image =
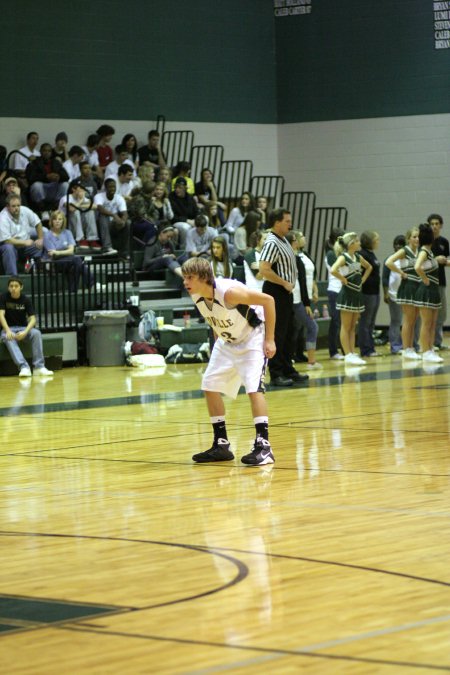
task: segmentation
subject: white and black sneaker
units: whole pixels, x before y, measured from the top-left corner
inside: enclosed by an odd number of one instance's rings
[[[247,465],[258,466],[269,464],[273,464],[275,461],[269,441],[266,440],[261,437],[259,437],[255,440],[253,450],[249,454],[242,457],[241,462]]]
[[[192,461],[199,463],[226,461],[234,460],[234,456],[230,449],[230,443],[225,439],[218,439],[210,449],[196,454],[192,456]]]

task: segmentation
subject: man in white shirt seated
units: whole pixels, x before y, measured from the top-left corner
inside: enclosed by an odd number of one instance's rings
[[[29,162],[40,156],[40,152],[36,149],[39,141],[39,136],[37,132],[33,131],[27,134],[26,141],[26,145],[18,150],[13,156],[13,167],[15,172],[22,177],[25,175],[25,170]]]
[[[117,177],[113,176],[116,180],[116,190],[117,194],[121,195],[127,203],[131,198],[131,194],[134,188],[137,187],[137,181],[133,177],[133,171],[129,164],[124,164],[119,167]]]
[[[116,145],[115,150],[116,160],[108,164],[105,170],[105,180],[110,177],[116,178],[120,167],[125,164],[131,167],[134,176],[136,175],[134,166],[132,160],[128,156],[128,151],[124,145]]]
[[[21,205],[21,200],[18,195],[10,194],[7,198],[5,207],[0,213],[0,251],[5,275],[17,275],[17,260],[38,259],[42,256],[43,242],[43,226],[38,216],[29,208]]]
[[[128,216],[126,204],[124,198],[117,193],[115,178],[107,178],[105,181],[105,191],[99,193],[95,196],[94,203],[97,210],[97,219],[98,229],[102,243],[104,255],[115,255],[118,251],[113,249],[111,235],[117,240],[118,250],[121,255],[127,256],[129,248],[129,235]]]
[[[69,153],[69,159],[62,164],[67,173],[69,177],[69,181],[79,178],[80,174],[79,164],[83,161],[84,157],[84,153],[83,149],[79,146],[74,145],[70,148]]]

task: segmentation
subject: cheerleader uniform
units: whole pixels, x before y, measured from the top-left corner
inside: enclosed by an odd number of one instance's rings
[[[409,246],[405,246],[403,250],[405,251],[405,258],[401,259],[397,261],[400,266],[401,271],[407,273],[407,278],[401,281],[397,294],[397,303],[401,305],[416,305],[416,295],[420,282],[420,278],[415,269],[417,254],[413,252]]]
[[[347,279],[347,285],[343,285],[336,298],[336,309],[357,313],[364,311],[365,307],[362,301],[361,285],[362,275],[362,268],[359,254],[356,252],[354,260],[346,251],[343,254],[345,260],[345,264],[339,268],[339,272]]]
[[[439,273],[438,271],[439,265],[432,252],[423,247],[419,250],[426,252],[427,256],[426,260],[422,263],[422,268],[430,282],[429,286],[426,286],[423,282],[419,283],[415,298],[415,304],[420,307],[424,307],[432,309],[439,309],[441,306],[441,302],[439,290]]]

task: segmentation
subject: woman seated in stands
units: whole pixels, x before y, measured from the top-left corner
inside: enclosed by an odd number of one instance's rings
[[[44,230],[44,247],[42,258],[42,262],[49,262],[63,271],[67,278],[70,291],[77,291],[81,276],[83,286],[93,286],[95,282],[88,268],[81,257],[74,255],[75,245],[75,240],[70,230],[66,229],[66,217],[62,211],[57,210],[51,213],[49,224],[49,230]]]
[[[257,196],[257,207],[256,209],[261,216],[261,228],[265,230],[268,226],[269,221],[270,205],[270,199],[266,196]]]
[[[157,172],[157,182],[161,182],[165,183],[168,193],[170,193],[172,189],[172,170],[168,167],[160,167]]]
[[[235,232],[234,239],[234,244],[236,252],[234,259],[237,264],[242,264],[246,253],[250,250],[251,246],[250,242],[250,238],[261,226],[261,217],[259,212],[255,211],[249,211],[246,215],[242,224]]]
[[[186,192],[188,195],[195,196],[195,188],[193,180],[190,176],[191,170],[191,164],[186,161],[180,161],[174,169],[173,173],[172,184],[172,190],[174,190],[177,178],[181,177],[185,179],[187,187]]]
[[[212,240],[210,249],[211,261],[211,265],[213,272],[215,278],[232,278],[234,266],[229,257],[228,246],[225,237],[218,235]]]
[[[251,247],[244,256],[244,264],[245,282],[249,289],[253,290],[262,291],[264,280],[263,276],[259,273],[259,264],[261,252],[266,238],[267,239],[268,231],[259,229],[250,238],[249,240]]]
[[[148,165],[139,166],[137,173],[137,182],[139,187],[142,187],[143,184],[147,182],[154,182],[155,178],[155,171],[153,167]]]
[[[239,201],[238,206],[232,209],[225,225],[225,231],[232,235],[233,235],[237,229],[243,222],[248,212],[255,210],[255,201],[253,195],[248,192],[244,192]]]
[[[155,208],[158,213],[158,225],[160,229],[170,223],[174,216],[171,204],[168,198],[168,192],[166,184],[163,182],[158,182],[155,186],[152,195],[152,201]]]
[[[215,206],[218,208],[218,213],[222,227],[225,222],[225,218],[224,213],[226,209],[226,205],[219,201],[212,171],[208,167],[201,170],[201,180],[195,184],[195,194],[197,197],[200,205],[204,205],[205,209]]]
[[[121,143],[126,149],[128,153],[128,159],[132,162],[135,169],[137,170],[139,165],[138,151],[138,147],[137,140],[134,134],[129,133],[124,135]]]

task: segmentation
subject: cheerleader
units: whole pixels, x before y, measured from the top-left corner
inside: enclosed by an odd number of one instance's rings
[[[338,237],[335,246],[335,251],[337,258],[331,269],[331,273],[342,282],[342,287],[338,294],[335,305],[340,312],[341,321],[340,338],[345,357],[345,362],[352,365],[363,365],[367,363],[355,353],[356,325],[360,314],[364,309],[361,290],[362,284],[366,281],[372,270],[372,265],[357,253],[361,247],[358,235],[354,232],[350,232]],[[364,267],[364,273],[361,272]]]
[[[403,314],[402,329],[401,328],[403,351],[403,358],[410,360],[418,360],[421,358],[414,348],[415,337],[415,327],[419,314],[419,308],[416,302],[416,294],[420,280],[415,268],[416,263],[419,237],[419,229],[415,227],[407,231],[406,236],[406,245],[387,258],[386,263],[386,267],[393,272],[401,274],[401,282],[397,292],[397,303],[401,305]],[[396,264],[397,261],[400,267],[400,272]]]
[[[421,279],[416,293],[415,300],[419,308],[421,320],[420,341],[423,361],[440,363],[444,360],[434,352],[433,347],[438,312],[441,305],[439,286],[439,264],[431,250],[433,242],[433,230],[429,224],[419,225],[419,251],[415,265],[415,270]]]

